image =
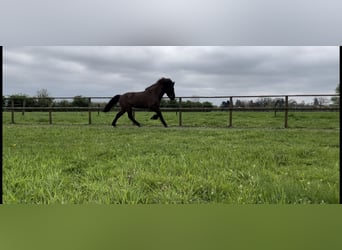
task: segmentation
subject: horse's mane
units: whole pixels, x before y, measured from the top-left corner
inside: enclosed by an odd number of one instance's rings
[[[153,90],[158,87],[159,87],[160,84],[163,79],[164,79],[166,78],[162,78],[160,79],[155,83],[145,89],[145,91]]]

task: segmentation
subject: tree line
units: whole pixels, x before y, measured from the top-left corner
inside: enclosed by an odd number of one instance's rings
[[[234,107],[245,108],[265,108],[284,107],[285,103],[285,99],[283,98],[271,98],[267,97],[265,98],[261,98],[254,100],[246,100],[236,99],[234,103],[233,104]],[[298,108],[311,106],[318,107],[326,106],[329,102],[329,99],[324,97],[315,97],[312,103],[306,103],[303,101],[299,102],[293,99],[289,99],[288,102],[288,106],[291,107],[296,107]],[[230,103],[228,99],[227,101],[223,101],[220,106],[221,107],[230,107]]]
[[[89,99],[80,95],[74,96],[71,101],[63,99],[58,101],[51,97],[47,90],[48,89],[41,89],[37,91],[36,96],[31,97],[26,94],[16,94],[12,95],[7,98],[3,97],[3,107],[9,107],[12,105],[8,99],[13,99],[15,108],[24,106],[29,107],[46,107],[50,106],[59,107],[89,107]],[[285,103],[284,98],[272,98],[267,97],[263,98],[259,98],[255,100],[247,100],[235,99],[232,105],[235,107],[239,107],[243,108],[250,107],[282,107]],[[299,103],[295,100],[290,99],[288,103],[289,107],[303,107],[310,106],[321,107],[326,105],[331,102],[334,105],[339,105],[340,101],[339,96],[335,96],[329,99],[325,97],[315,97],[312,103],[308,104],[303,101]],[[212,103],[207,101],[203,102],[200,102],[198,97],[195,97],[190,100],[182,101],[181,106],[187,108],[195,107],[196,108],[207,108],[218,107]],[[162,98],[160,106],[165,107],[175,108],[180,106],[180,102],[163,99]],[[230,107],[231,105],[230,100],[222,101],[219,107]],[[103,106],[107,103],[96,103],[92,102],[91,106]],[[340,86],[339,84],[335,90],[336,94],[340,94]]]
[[[51,97],[46,89],[38,90],[36,96],[32,97],[26,94],[19,93],[19,94],[10,95],[8,98],[2,97],[3,101],[3,107],[10,107],[12,104],[9,99],[13,100],[15,107],[23,107],[21,106],[30,107],[47,107],[51,106],[58,107],[89,107],[89,99],[80,95],[73,97],[71,101],[63,99],[58,101]]]
[[[14,107],[47,107],[51,106],[56,107],[89,107],[89,98],[81,96],[81,95],[73,97],[71,101],[66,99],[60,100],[56,100],[51,97],[31,97],[27,95],[23,94],[16,94],[10,96],[6,98],[3,95],[3,107],[9,107],[13,104],[8,100],[13,100],[14,104]],[[208,108],[215,107],[211,102],[207,102],[192,101],[188,100],[182,103],[182,107],[197,107]],[[166,100],[162,99],[160,106],[165,107],[174,108],[179,107],[179,102],[175,101]],[[105,106],[107,102],[91,102],[90,106]]]
[[[89,105],[89,98],[78,95],[72,98],[72,101],[66,100],[67,99],[60,100],[56,100],[52,98],[46,89],[38,90],[36,96],[31,97],[26,94],[17,94],[11,95],[7,98],[3,97],[3,107],[9,107],[12,105],[9,100],[10,99],[14,101],[14,107],[47,107],[51,106],[56,107],[88,107]],[[193,100],[189,100],[182,102],[182,107],[200,107],[209,108],[215,106],[210,102],[201,102],[195,98]],[[163,107],[168,107],[172,108],[179,107],[179,103],[176,101],[174,101],[163,99],[162,98],[160,106]],[[107,103],[92,102],[90,105],[93,106],[103,106]]]
[[[3,106],[6,107],[10,107],[12,104],[10,100],[11,99],[14,103],[14,107],[47,107],[51,106],[56,107],[88,107],[89,105],[89,101],[87,97],[77,96],[76,96],[71,100],[73,101],[66,100],[62,100],[58,101],[53,98],[49,97],[42,98],[32,97],[25,95],[19,94],[15,94],[17,95],[12,95],[7,98],[6,99],[3,95]]]

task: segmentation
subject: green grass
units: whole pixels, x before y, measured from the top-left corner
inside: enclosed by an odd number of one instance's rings
[[[289,112],[288,121],[289,128],[315,128],[319,129],[324,128],[332,128],[339,129],[340,125],[339,122],[340,112]],[[276,118],[273,112],[233,112],[233,128],[284,128],[284,112],[278,112]],[[182,112],[182,125],[185,127],[218,127],[223,128],[228,126],[228,112]],[[79,125],[88,124],[88,112],[54,112],[52,115],[52,123],[58,125]],[[16,112],[14,118],[16,124],[49,124],[49,115],[45,112],[26,112],[23,116],[21,112]],[[110,125],[116,113],[116,112],[105,113],[101,112],[93,112],[91,116],[92,124],[97,125]],[[136,120],[140,122],[143,126],[163,126],[159,120],[149,120],[153,113],[151,112],[135,112]],[[164,112],[163,116],[169,126],[179,126],[178,114],[174,112]],[[128,126],[132,124],[125,113],[117,122],[117,126]],[[3,112],[3,124],[11,124],[11,113],[7,112]]]
[[[246,128],[224,128],[227,114],[219,116],[219,112],[183,113],[184,128],[179,128],[176,113],[165,113],[165,118],[171,128],[165,129],[160,122],[148,120],[152,113],[137,113],[135,118],[145,126],[140,128],[133,126],[126,116],[119,120],[117,129],[110,126],[113,115],[93,114],[93,125],[81,125],[87,123],[87,113],[64,114],[59,112],[54,119],[55,125],[48,125],[46,120],[37,125],[35,119],[42,120],[42,116],[34,118],[34,114],[25,113],[26,120],[19,120],[20,114],[16,114],[16,119],[19,124],[9,125],[9,115],[4,112],[3,137],[3,203],[33,203],[37,204],[64,203],[136,204],[205,203],[253,204],[264,203],[280,204],[339,203],[339,129],[334,128],[339,124],[339,113],[325,114],[316,114],[324,116],[320,121],[310,113],[293,114],[291,127],[300,127],[296,129],[281,129],[283,117],[275,117],[270,113],[234,113],[234,127],[245,124]],[[314,129],[299,129],[305,124],[311,124],[315,121]],[[201,124],[207,119],[202,116],[215,115],[209,124]],[[307,121],[294,120],[299,114]],[[269,125],[261,129],[257,121]],[[326,124],[323,130],[315,128]],[[216,128],[205,128],[205,126],[216,126]]]

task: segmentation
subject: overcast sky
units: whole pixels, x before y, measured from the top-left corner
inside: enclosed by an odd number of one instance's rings
[[[342,0],[222,0],[87,0],[60,0],[56,1],[36,0],[1,0],[0,17],[0,44],[7,45],[286,45],[340,45],[342,40],[341,24],[342,20],[341,10],[342,6]]]
[[[100,97],[107,97],[130,91],[141,91],[162,77],[167,77],[176,82],[175,87],[176,96],[256,95],[279,94],[311,94],[334,93],[339,81],[339,47],[292,47],[212,46],[140,46],[136,47],[112,46],[41,46],[27,47],[4,47],[4,72],[3,95],[22,93],[34,96],[39,89],[47,89],[51,96],[65,96],[72,97],[78,95]]]

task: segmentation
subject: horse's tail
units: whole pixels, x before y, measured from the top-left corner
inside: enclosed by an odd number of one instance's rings
[[[113,97],[104,108],[103,111],[103,112],[107,112],[110,111],[111,108],[119,101],[120,97],[120,95],[117,95]]]

